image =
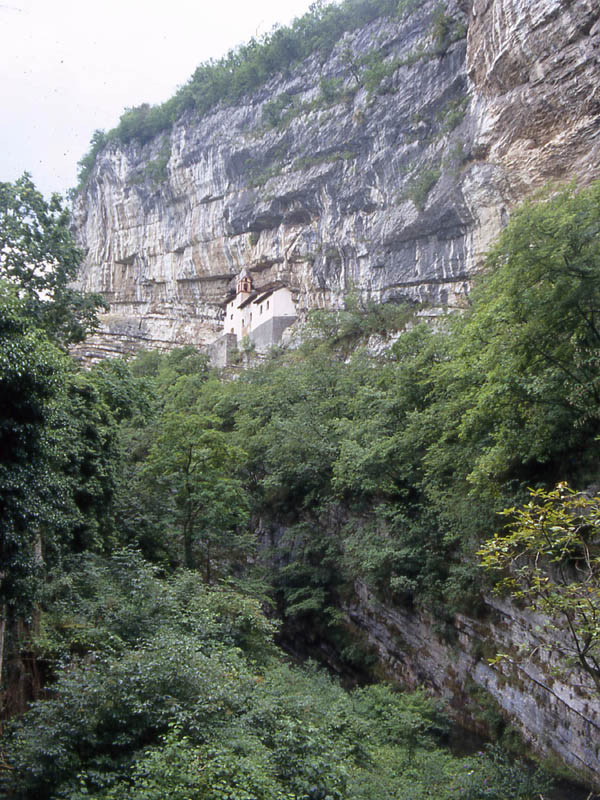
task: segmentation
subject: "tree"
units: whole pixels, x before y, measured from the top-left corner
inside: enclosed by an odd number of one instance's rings
[[[450,535],[458,531],[463,542],[477,542],[494,531],[493,512],[526,502],[528,485],[555,484],[561,478],[583,486],[597,478],[600,425],[600,327],[600,183],[578,193],[573,187],[553,191],[518,208],[488,257],[485,274],[479,277],[463,314],[450,315],[445,352],[432,370],[433,388],[427,398],[427,406],[413,417],[415,433],[421,436],[423,451],[423,482],[428,502]]]
[[[29,175],[26,173],[14,183],[0,183],[0,278],[15,287],[33,324],[45,330],[53,339],[64,347],[84,339],[86,334],[97,325],[96,312],[104,303],[99,294],[83,294],[70,285],[76,277],[82,254],[75,244],[69,226],[69,215],[58,194],[53,194],[48,202],[36,189]]]
[[[66,358],[41,330],[31,327],[24,301],[17,297],[14,287],[8,287],[0,281],[0,688],[0,716],[8,708],[20,706],[22,669],[5,668],[18,648],[14,641],[20,637],[20,626],[17,621],[29,617],[35,601],[36,581],[42,566],[42,542],[47,528],[52,526],[56,509],[54,489],[56,485],[50,462],[52,447],[49,435],[53,406],[61,391],[66,369]],[[10,683],[17,688],[14,692],[3,691]],[[4,683],[3,676],[7,674],[12,679]]]
[[[30,581],[35,572],[37,542],[40,535],[40,523],[48,509],[48,497],[46,491],[46,460],[48,452],[48,423],[52,402],[59,392],[64,366],[62,355],[39,330],[30,329],[23,301],[16,297],[15,290],[0,283],[0,565],[0,614],[2,621],[2,634],[9,609],[16,605],[27,607],[33,591]],[[0,679],[3,660],[0,656]],[[3,634],[0,639],[1,654]]]
[[[64,498],[60,462],[64,460],[64,451],[51,430],[60,426],[57,413],[71,370],[68,361],[58,349],[82,338],[94,323],[99,298],[86,296],[70,288],[69,283],[75,276],[81,254],[74,244],[69,228],[69,217],[57,194],[47,203],[26,173],[16,183],[0,183],[0,524],[3,571],[0,601],[2,605],[20,603],[23,610],[28,604],[22,602],[32,594],[20,581],[32,579],[36,560],[40,561],[43,533],[49,538],[51,529],[58,527],[58,509]]]
[[[65,531],[76,509],[73,497],[80,474],[70,481],[63,468],[69,457],[67,443],[58,436],[61,403],[67,417],[66,387],[73,368],[63,351],[73,342],[80,340],[95,323],[99,299],[94,296],[86,296],[70,287],[81,258],[70,233],[68,215],[57,194],[47,202],[35,188],[29,176],[25,175],[14,183],[0,183],[0,565],[0,680],[6,651],[18,655],[21,632],[35,605],[38,578],[47,551],[59,552],[66,545]],[[4,693],[1,698],[2,712],[12,701]],[[21,668],[13,681],[13,686],[21,681]]]
[[[206,583],[212,582],[214,562],[225,557],[230,558],[243,549],[242,545],[250,546],[250,541],[238,533],[248,520],[248,501],[242,482],[235,477],[236,470],[243,458],[243,452],[229,441],[228,436],[219,429],[220,421],[216,416],[205,414],[201,408],[178,403],[181,398],[189,399],[188,384],[197,385],[193,375],[180,377],[160,422],[157,435],[151,448],[144,468],[148,486],[164,498],[163,510],[171,513],[172,521],[180,534],[183,547],[183,562],[187,568],[196,568],[198,551],[201,551]]]
[[[469,405],[460,422],[459,434],[467,444],[478,438],[487,445],[474,466],[473,478],[502,473],[511,463],[553,460],[567,465],[575,453],[580,464],[587,466],[580,454],[591,451],[587,445],[599,431],[600,394],[600,182],[579,193],[572,187],[560,190],[541,202],[528,202],[517,210],[488,258],[488,272],[472,294],[472,310],[458,323],[450,367],[453,386]]]
[[[530,608],[548,616],[555,631],[566,626],[569,642],[567,651],[593,680],[600,691],[600,496],[593,497],[573,491],[564,483],[560,483],[553,491],[531,490],[531,501],[522,509],[509,508],[502,513],[512,519],[502,534],[497,534],[479,550],[482,565],[488,570],[505,574],[496,588],[509,591],[512,597],[528,602]]]

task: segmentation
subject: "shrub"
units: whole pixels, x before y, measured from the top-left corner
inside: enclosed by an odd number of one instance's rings
[[[429,194],[440,178],[441,170],[439,166],[431,166],[420,171],[418,175],[411,180],[405,192],[405,196],[409,198],[421,212],[425,207]]]

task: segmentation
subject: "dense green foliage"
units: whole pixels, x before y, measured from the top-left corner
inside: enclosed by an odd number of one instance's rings
[[[86,380],[73,377],[71,364],[61,351],[70,343],[81,340],[94,325],[99,298],[85,295],[71,288],[69,283],[74,277],[81,257],[70,235],[68,214],[55,194],[48,203],[35,188],[27,174],[13,184],[0,182],[0,552],[2,567],[0,571],[0,606],[4,619],[7,608],[20,602],[26,608],[32,596],[31,584],[45,549],[56,547],[75,513],[85,512],[79,507],[75,485],[63,470],[63,460],[72,457],[57,445],[60,437],[71,435],[71,426],[80,424],[70,402],[76,392],[75,385]],[[79,442],[82,452],[86,444]],[[80,473],[73,481],[81,481]]]
[[[489,275],[480,281],[466,310],[433,328],[416,320],[410,309],[399,306],[361,308],[352,297],[345,312],[316,314],[302,348],[276,356],[228,383],[207,376],[196,384],[191,402],[189,378],[170,385],[162,419],[173,419],[171,408],[194,410],[185,425],[203,424],[205,436],[222,436],[221,453],[235,452],[226,470],[236,486],[240,513],[246,503],[264,541],[276,542],[280,568],[274,576],[275,600],[290,625],[310,626],[315,637],[343,637],[336,610],[358,575],[380,595],[400,602],[433,605],[442,617],[463,605],[471,608],[484,579],[476,565],[475,549],[497,526],[496,511],[525,501],[528,487],[567,479],[581,486],[596,479],[598,466],[597,339],[599,245],[600,189],[597,185],[582,193],[563,190],[544,202],[527,204],[520,209],[488,258]],[[363,346],[368,337],[408,328],[382,355],[374,356]],[[154,539],[150,527],[165,528],[156,517],[138,528],[139,541]],[[149,442],[147,451],[138,453],[142,476],[158,446]],[[223,521],[221,531],[233,531],[235,520]],[[224,498],[228,491],[223,475],[219,480]],[[161,510],[169,506],[165,493]]]
[[[486,541],[479,554],[486,569],[499,572],[503,577],[496,587],[497,591],[507,591],[518,600],[525,600],[533,610],[542,612],[548,617],[554,630],[566,632],[566,642],[563,646],[571,656],[565,667],[576,663],[590,676],[600,691],[600,539],[598,535],[600,524],[600,497],[574,492],[563,482],[552,491],[532,490],[530,502],[524,507],[501,512],[512,520],[503,532]]]
[[[498,525],[496,511],[524,502],[528,487],[566,479],[581,487],[597,479],[600,425],[597,376],[600,250],[600,184],[582,192],[567,189],[519,209],[489,257],[488,274],[479,281],[464,312],[428,326],[409,305],[364,306],[351,294],[344,311],[314,313],[298,349],[280,352],[224,381],[193,348],[112,361],[81,372],[63,352],[65,328],[38,309],[47,299],[27,292],[17,279],[29,264],[24,256],[0,291],[0,487],[3,578],[0,615],[4,660],[3,714],[16,710],[10,688],[32,662],[48,686],[41,698],[7,727],[0,763],[1,787],[13,798],[254,798],[299,800],[405,798],[530,798],[544,789],[545,780],[494,749],[467,759],[454,757],[442,747],[448,724],[424,694],[403,695],[383,685],[346,691],[313,667],[300,669],[284,662],[274,640],[317,655],[324,643],[350,675],[372,676],[373,654],[348,630],[341,611],[358,578],[385,602],[432,608],[442,626],[457,607],[474,612],[484,577],[475,554]],[[67,297],[61,320],[72,311]]]
[[[347,692],[313,666],[301,670],[281,662],[271,641],[274,625],[265,619],[257,602],[226,589],[208,589],[197,573],[182,571],[166,580],[131,550],[107,559],[88,555],[73,557],[49,578],[42,600],[48,610],[34,646],[59,674],[51,695],[12,724],[6,739],[12,769],[0,775],[9,797],[121,800],[132,798],[165,798],[297,800],[386,800],[390,798],[474,798],[531,797],[547,784],[540,774],[533,776],[493,752],[465,759],[453,757],[439,746],[448,722],[423,692],[404,696],[383,685]]]
[[[0,553],[2,565],[0,592],[0,605],[11,604],[31,595],[27,582],[35,571],[36,520],[50,513],[48,507],[51,501],[47,491],[48,469],[51,448],[48,438],[48,424],[53,400],[60,391],[60,376],[64,369],[63,356],[39,329],[30,327],[24,303],[13,288],[0,283]]]
[[[47,202],[36,189],[29,175],[26,173],[14,183],[0,183],[0,281],[15,287],[29,317],[54,341],[62,345],[81,341],[94,326],[96,310],[104,303],[99,295],[84,294],[72,288],[70,284],[75,278],[83,254],[75,246],[69,227],[69,213],[56,193]]]

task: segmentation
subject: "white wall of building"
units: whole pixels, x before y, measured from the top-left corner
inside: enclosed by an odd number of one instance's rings
[[[251,304],[254,308],[252,322],[250,330],[253,330],[265,321],[274,317],[291,316],[295,316],[296,312],[295,305],[293,301],[291,291],[284,287],[277,289],[270,295],[260,302],[257,302],[261,297],[259,293],[258,299]]]
[[[244,308],[239,307],[241,303],[248,298],[248,294],[243,293],[239,293],[231,302],[227,304],[224,323],[224,333],[234,333],[240,341],[249,331],[249,313],[250,315],[249,305]]]
[[[291,292],[287,287],[280,287],[267,296],[262,301],[260,291],[255,299],[244,305],[249,296],[247,293],[238,293],[236,297],[227,304],[223,328],[224,333],[234,333],[239,341],[245,336],[250,334],[255,328],[274,317],[296,316],[296,311]]]

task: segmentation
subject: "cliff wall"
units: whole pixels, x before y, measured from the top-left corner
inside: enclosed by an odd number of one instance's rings
[[[323,64],[315,54],[290,74],[277,77],[233,107],[219,107],[206,116],[184,115],[170,131],[144,144],[111,142],[99,155],[90,177],[75,203],[75,232],[87,255],[81,274],[81,287],[103,293],[111,305],[100,333],[86,342],[88,357],[185,343],[206,344],[216,337],[230,281],[245,265],[258,284],[280,279],[298,292],[300,316],[313,307],[336,307],[351,287],[377,302],[406,297],[448,306],[458,302],[514,204],[549,180],[587,182],[600,174],[600,97],[599,68],[600,12],[593,0],[475,0],[471,4],[450,0],[441,16],[436,0],[427,0],[403,18],[380,19],[343,37]]]
[[[446,626],[422,611],[402,609],[383,602],[372,594],[364,583],[357,581],[355,599],[345,608],[347,619],[366,635],[376,650],[381,664],[389,676],[411,687],[427,686],[435,695],[445,698],[459,723],[482,734],[498,733],[493,727],[508,725],[522,736],[533,752],[555,764],[561,762],[583,781],[600,789],[600,706],[592,679],[574,665],[565,671],[565,654],[572,651],[567,636],[548,625],[548,620],[496,597],[485,597],[485,607],[477,619],[460,613]],[[499,652],[508,656],[494,664],[489,663]]]

